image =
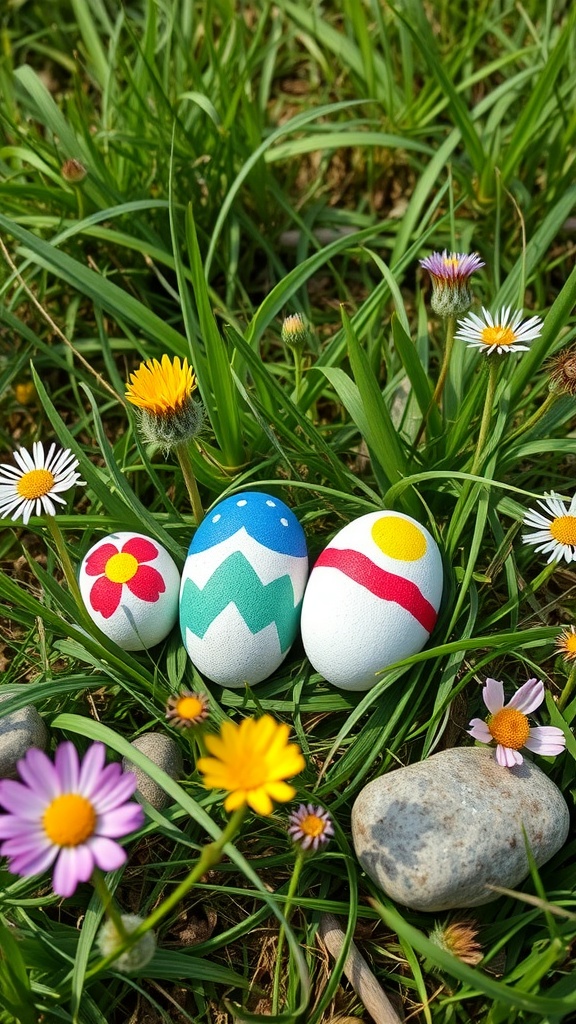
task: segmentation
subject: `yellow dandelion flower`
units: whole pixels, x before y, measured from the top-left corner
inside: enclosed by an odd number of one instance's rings
[[[199,758],[197,768],[204,776],[204,786],[209,789],[222,789],[229,793],[223,805],[228,812],[247,804],[257,813],[266,816],[272,813],[273,801],[286,802],[294,797],[295,789],[283,781],[296,775],[304,769],[305,763],[299,745],[288,743],[289,729],[287,725],[278,723],[268,714],[258,719],[246,718],[239,724],[224,722],[219,735],[205,735],[205,745],[212,757]]]
[[[160,362],[155,358],[142,363],[138,369],[130,375],[130,382],[127,386],[126,397],[133,405],[159,416],[177,413],[186,404],[196,387],[195,376],[186,358],[181,362],[177,356],[171,361],[165,353]]]
[[[568,662],[576,660],[576,627],[572,625],[561,632],[556,639],[556,648],[561,653],[564,660]]]
[[[126,399],[140,410],[140,428],[146,441],[158,444],[166,451],[183,444],[198,434],[203,427],[203,413],[201,405],[191,397],[196,389],[196,378],[186,358],[182,361],[176,356],[172,361],[165,353],[160,362],[156,359],[147,360],[131,375],[126,390]]]

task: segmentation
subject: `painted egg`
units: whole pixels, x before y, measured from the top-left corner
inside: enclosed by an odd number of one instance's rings
[[[345,690],[367,690],[378,682],[376,672],[421,650],[435,625],[443,589],[443,568],[438,546],[428,531],[408,515],[390,511],[381,511],[362,516],[341,530],[321,554],[312,570],[303,602],[301,628],[306,653],[315,670],[331,683]]]
[[[82,562],[79,574],[79,587],[87,612],[105,635],[126,651],[144,650],[161,642],[171,631],[177,619],[180,573],[170,554],[158,542],[138,533],[119,532],[103,538],[89,550]]]
[[[192,661],[199,671],[213,681],[232,688],[258,683],[273,673],[283,660],[296,636],[308,570],[307,548],[303,530],[293,512],[279,499],[265,493],[250,491],[231,496],[215,506],[198,528],[191,543],[183,572],[180,599],[180,622],[184,644]]]

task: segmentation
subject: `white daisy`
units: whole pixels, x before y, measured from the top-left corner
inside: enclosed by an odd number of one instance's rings
[[[535,340],[541,333],[543,322],[540,317],[534,316],[522,323],[522,311],[513,312],[510,306],[503,308],[493,316],[486,308],[482,308],[483,319],[474,313],[458,321],[459,328],[454,337],[466,342],[469,347],[479,348],[489,355],[495,351],[499,354],[514,351],[525,351],[530,347],[524,343]]]
[[[5,518],[10,514],[13,521],[21,517],[25,526],[33,514],[38,515],[45,513],[53,516],[57,513],[54,501],[64,505],[66,500],[59,496],[59,492],[67,491],[78,483],[84,484],[77,472],[78,460],[70,450],[64,449],[57,451],[54,442],[45,456],[42,442],[34,442],[31,453],[23,448],[12,453],[16,465],[0,464],[0,518]]]
[[[536,510],[528,511],[523,520],[523,524],[533,528],[534,532],[524,535],[522,539],[524,543],[536,545],[535,551],[549,554],[548,562],[558,562],[563,558],[568,563],[576,560],[576,494],[568,506],[553,492],[537,502],[549,515],[545,515]]]

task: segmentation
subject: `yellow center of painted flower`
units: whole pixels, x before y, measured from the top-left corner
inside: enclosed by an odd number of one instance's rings
[[[567,515],[555,518],[550,525],[550,532],[553,538],[563,544],[576,546],[576,516]]]
[[[92,803],[85,797],[79,794],[71,793],[56,797],[48,806],[43,817],[43,826],[46,833],[51,842],[60,846],[77,846],[83,843],[94,834],[97,817]]]
[[[322,836],[326,828],[326,822],[316,815],[312,814],[309,814],[304,817],[299,826],[299,827],[304,834],[312,838],[316,838]]]
[[[16,485],[16,489],[20,497],[30,500],[38,498],[47,495],[50,491],[55,481],[53,474],[49,470],[43,469],[34,469],[24,474],[18,481]]]
[[[514,708],[507,708],[500,709],[488,722],[488,729],[496,742],[507,748],[518,750],[524,746],[529,736],[530,727],[528,719],[525,714]]]
[[[204,713],[204,704],[197,696],[183,696],[177,702],[175,708],[177,714],[180,718],[192,721]]]
[[[482,343],[487,346],[508,346],[513,345],[517,338],[516,334],[510,327],[496,326],[491,327],[487,326],[482,330],[481,337]]]
[[[132,579],[138,570],[139,563],[133,554],[125,552],[114,554],[107,562],[105,568],[105,575],[111,582],[123,584]]]
[[[384,554],[394,559],[408,561],[417,561],[426,553],[427,545],[425,536],[416,524],[397,516],[387,516],[376,520],[371,529],[372,539]]]

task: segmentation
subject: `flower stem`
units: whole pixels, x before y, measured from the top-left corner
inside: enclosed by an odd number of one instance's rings
[[[497,384],[499,365],[496,359],[489,359],[489,378],[478,439],[474,458],[470,472],[472,475],[476,475],[480,466],[486,443],[493,411],[494,398]]]
[[[80,611],[84,614],[84,603],[82,599],[75,572],[69,555],[66,546],[64,538],[55,517],[50,515],[45,515],[45,522],[53,538],[67,583],[69,589],[77,604]]]
[[[186,443],[182,443],[177,445],[175,450],[178,458],[190,499],[197,527],[204,517],[204,512],[195,476],[189,452]]]
[[[274,976],[272,1000],[272,1015],[277,1014],[279,1001],[280,987],[280,981],[282,970],[282,956],[285,937],[285,930],[284,925],[281,925],[279,930],[278,943]],[[297,848],[295,864],[288,891],[284,911],[285,922],[289,922],[292,911],[292,904],[297,888],[305,857],[301,850]]]
[[[99,896],[102,903],[105,914],[111,919],[119,936],[125,941],[128,939],[129,935],[125,928],[121,915],[114,904],[113,897],[107,885],[104,877],[102,873],[98,868],[94,868],[91,878],[92,883]]]
[[[414,444],[418,445],[424,433],[430,411],[434,404],[439,404],[444,388],[449,369],[450,361],[454,343],[455,325],[455,317],[449,316],[446,321],[446,334],[443,361],[433,395],[427,410],[420,425]]]
[[[564,709],[576,686],[576,663],[571,668],[571,669],[557,703],[557,706],[560,711]]]
[[[560,395],[553,391],[549,391],[548,395],[540,407],[522,424],[512,433],[508,439],[510,442],[515,440],[523,434],[529,432],[548,411]]]
[[[225,847],[237,833],[243,821],[248,807],[244,804],[234,812],[219,838],[205,846],[197,862],[187,876],[157,908],[132,932],[127,936],[123,943],[116,948],[114,952],[103,958],[87,973],[86,978],[91,978],[100,973],[113,963],[121,953],[134,944],[145,934],[156,927],[161,920],[175,908],[188,892],[208,870],[220,862]]]
[[[294,368],[295,394],[294,401],[296,405],[298,405],[300,398],[302,386],[303,372],[303,361],[301,347],[293,347]]]
[[[433,395],[432,403],[439,403],[441,397],[443,392],[449,369],[450,361],[454,343],[455,325],[455,317],[449,316],[446,321],[446,335],[443,361],[440,372]]]

